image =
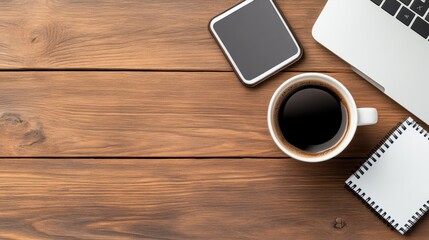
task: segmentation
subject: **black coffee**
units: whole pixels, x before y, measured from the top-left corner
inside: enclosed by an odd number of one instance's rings
[[[346,129],[347,121],[342,119],[347,117],[347,110],[337,95],[331,90],[324,87],[313,85],[307,85],[296,90],[287,95],[280,106],[278,120],[281,131],[286,141],[290,144],[298,148],[307,152],[319,152],[333,147],[343,136]]]

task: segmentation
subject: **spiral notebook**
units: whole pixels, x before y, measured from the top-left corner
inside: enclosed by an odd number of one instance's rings
[[[366,202],[367,205],[371,208],[383,219],[402,234],[404,234],[424,215],[429,208],[429,139],[428,132],[418,125],[412,118],[408,118],[406,121],[400,124],[391,131],[389,135],[385,137],[361,167],[346,181],[346,185]]]

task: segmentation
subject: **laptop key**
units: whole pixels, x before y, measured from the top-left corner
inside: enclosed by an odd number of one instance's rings
[[[429,23],[422,19],[423,18],[417,17],[412,26],[411,27],[411,28],[425,39],[429,37]]]
[[[411,3],[411,0],[400,0],[401,2],[407,6]]]
[[[382,7],[383,9],[391,15],[394,16],[398,10],[401,5],[401,3],[396,0],[386,0]]]
[[[414,0],[414,1],[411,6],[411,9],[418,14],[423,17],[427,11],[429,7],[429,1],[427,0]]]
[[[401,21],[401,22],[407,26],[409,26],[413,19],[414,19],[415,15],[412,11],[405,7],[402,7],[397,16],[397,19]]]
[[[379,4],[381,4],[383,0],[371,0],[372,2],[379,6],[381,5]]]

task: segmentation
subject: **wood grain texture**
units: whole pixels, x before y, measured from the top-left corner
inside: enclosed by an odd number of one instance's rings
[[[32,72],[4,73],[0,74],[0,134],[3,138],[0,147],[0,156],[108,156],[163,157],[239,157],[243,156],[256,157],[279,157],[283,156],[272,141],[267,128],[266,114],[269,101],[276,88],[284,81],[297,73],[283,73],[255,89],[249,89],[242,86],[232,73],[174,73],[130,72]],[[377,107],[380,115],[379,125],[360,128],[354,141],[343,156],[352,157],[363,157],[397,123],[407,117],[408,113],[369,84],[354,74],[340,73],[331,75],[344,83],[351,91],[360,107]]]
[[[0,69],[34,68],[45,69],[99,69],[103,68],[116,69],[229,71],[230,67],[208,30],[208,22],[216,15],[237,3],[235,0],[206,1],[198,0],[169,1],[165,0],[125,1],[88,1],[42,0],[28,1],[20,0],[18,1],[0,1],[0,8],[0,63]],[[311,29],[326,0],[277,0],[279,7],[283,11],[305,49],[304,59],[291,69],[297,71],[349,71],[349,67],[314,41],[311,35]]]
[[[141,160],[53,159],[1,159],[0,178],[0,239],[32,239],[184,239],[393,239],[427,239],[429,219],[423,217],[406,238],[385,225],[350,192],[346,190],[343,183],[358,162],[351,159],[337,159],[327,163],[309,165],[289,159],[207,159],[203,160],[183,159],[158,160],[154,159]]]
[[[406,237],[390,230],[351,193],[344,188],[344,182],[365,155],[396,123],[405,119],[409,113],[350,71],[346,64],[315,42],[311,36],[311,29],[326,0],[276,0],[304,47],[305,57],[287,72],[280,74],[254,89],[245,88],[238,81],[207,29],[208,23],[212,17],[235,4],[235,0],[204,1],[200,0],[91,1],[77,0],[9,0],[0,2],[0,88],[0,239],[59,239],[63,240],[102,239],[375,239],[426,239],[428,219],[424,217]],[[354,141],[341,157],[326,163],[309,165],[286,158],[276,147],[268,134],[266,112],[271,95],[282,82],[295,75],[307,71],[329,72],[349,88],[360,107],[377,107],[381,118],[378,125],[359,129]],[[12,71],[18,69],[43,70],[39,71]],[[150,70],[146,71],[104,71],[113,70]],[[92,71],[64,71],[84,69]]]

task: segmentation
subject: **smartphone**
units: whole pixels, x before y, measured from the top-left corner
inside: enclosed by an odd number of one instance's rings
[[[260,83],[283,69],[299,60],[303,54],[302,49],[283,16],[277,7],[273,0],[246,0],[210,20],[209,29],[239,78],[244,85],[251,87]]]

